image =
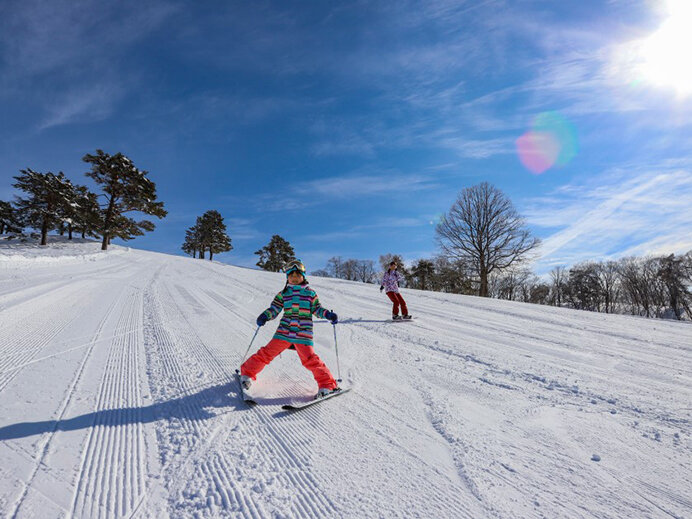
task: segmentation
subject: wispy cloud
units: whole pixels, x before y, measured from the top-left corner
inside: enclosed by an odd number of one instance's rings
[[[534,200],[532,206],[524,212],[530,225],[558,230],[546,236],[539,251],[541,258],[538,262],[538,270],[545,269],[557,262],[570,265],[580,261],[619,257],[629,254],[653,254],[665,252],[684,252],[692,248],[692,236],[689,231],[692,227],[692,170],[688,169],[637,171],[600,176],[601,185],[570,186],[555,193],[555,197]]]
[[[263,235],[259,232],[256,226],[256,222],[252,219],[246,218],[226,218],[225,221],[229,235],[235,240],[256,240]]]
[[[379,231],[386,231],[391,232],[394,230],[405,233],[409,232],[418,227],[426,227],[430,224],[427,219],[423,217],[418,218],[408,217],[398,218],[389,217],[385,218],[380,218],[375,222],[367,224],[355,225],[345,229],[328,233],[323,233],[307,235],[303,238],[312,241],[323,241],[342,240],[352,238],[358,238],[375,233]]]
[[[38,126],[41,130],[73,122],[91,122],[106,119],[113,111],[116,103],[123,95],[123,89],[113,84],[98,84],[90,87],[81,88],[65,93],[59,98],[54,100],[47,108],[49,114]]]
[[[359,170],[345,175],[323,178],[292,184],[281,194],[269,193],[259,194],[252,199],[257,208],[263,211],[295,211],[340,200],[347,200],[355,198],[372,197],[388,194],[392,196],[404,193],[408,194],[426,191],[432,191],[439,187],[435,173],[407,174],[394,170],[381,170],[374,168],[367,168],[372,169],[372,173],[368,174]]]
[[[47,2],[36,0],[29,0],[21,2],[8,2],[1,11],[0,54],[8,64],[13,78],[40,75],[50,72],[71,73],[78,69],[88,71],[98,67],[114,66],[113,62],[98,64],[100,59],[118,56],[133,44],[143,39],[156,29],[178,9],[173,3],[155,2],[144,4],[128,1],[112,4],[96,3],[84,0],[58,0]]]
[[[514,140],[510,138],[501,138],[484,140],[472,139],[467,139],[459,137],[444,139],[440,144],[455,151],[459,156],[464,158],[483,159],[498,155],[511,154],[515,153],[515,149]]]
[[[14,96],[27,105],[41,108],[47,113],[36,125],[39,130],[74,122],[90,122],[108,117],[117,103],[130,90],[137,86],[140,73],[128,65],[128,60],[122,59],[134,46],[160,27],[177,9],[173,3],[148,3],[144,5],[128,1],[116,4],[58,0],[51,2],[29,0],[24,2],[8,2],[0,7],[0,62],[4,62],[0,79],[0,96]]]
[[[307,182],[294,188],[297,194],[316,194],[323,198],[350,198],[356,196],[377,196],[384,193],[413,192],[432,189],[436,187],[434,180],[430,175],[408,174],[403,174],[393,171],[378,175],[358,175],[327,178]]]

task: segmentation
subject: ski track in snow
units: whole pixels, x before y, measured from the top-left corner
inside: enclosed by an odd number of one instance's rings
[[[0,274],[0,515],[8,517],[169,517],[174,518],[355,517],[692,517],[691,431],[692,331],[690,324],[597,314],[452,295],[405,290],[404,295],[416,320],[410,323],[388,323],[390,305],[374,286],[329,279],[310,279],[324,306],[339,312],[338,338],[343,382],[354,387],[351,393],[297,412],[282,411],[281,404],[311,397],[317,386],[291,350],[284,353],[262,372],[253,388],[259,404],[251,409],[241,400],[233,374],[254,335],[256,317],[284,284],[282,275],[132,250],[81,262],[73,257],[32,267],[26,258],[16,270],[7,260]],[[315,348],[336,375],[332,327],[324,320],[315,320]],[[277,320],[261,328],[250,354],[271,339]]]
[[[142,382],[139,378],[140,346],[137,332],[141,327],[141,291],[129,290],[116,327],[116,337],[111,344],[98,395],[97,406],[98,412],[89,428],[90,432],[79,472],[80,476],[74,496],[72,514],[81,517],[106,517],[110,515],[125,516],[132,510],[145,490],[144,478],[145,462],[142,417]]]

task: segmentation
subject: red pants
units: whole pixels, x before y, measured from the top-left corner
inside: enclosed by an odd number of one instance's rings
[[[319,388],[324,388],[333,389],[338,386],[330,371],[324,363],[314,351],[313,346],[298,344],[294,344],[296,350],[303,366],[311,371],[317,383]],[[244,362],[241,367],[241,374],[246,375],[255,380],[258,373],[278,355],[291,346],[291,343],[279,339],[273,338],[267,345],[261,348],[253,355]]]
[[[396,292],[387,292],[387,295],[393,303],[393,308],[392,315],[399,315],[399,308],[401,305],[401,310],[403,315],[408,315],[408,310],[405,302],[403,298],[400,293]]]

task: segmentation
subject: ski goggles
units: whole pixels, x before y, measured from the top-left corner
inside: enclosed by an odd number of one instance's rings
[[[298,260],[293,260],[287,263],[284,267],[284,271],[287,275],[293,272],[298,272],[303,275],[305,275],[306,270],[304,265],[301,260],[297,259]]]

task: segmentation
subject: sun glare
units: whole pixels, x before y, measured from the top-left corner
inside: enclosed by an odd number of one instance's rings
[[[692,46],[692,0],[666,0],[666,4],[668,16],[656,32],[641,42],[639,54],[637,75],[643,80],[654,85],[664,87],[671,87],[677,91],[678,95],[685,96],[692,94],[692,60],[690,53]]]

